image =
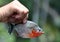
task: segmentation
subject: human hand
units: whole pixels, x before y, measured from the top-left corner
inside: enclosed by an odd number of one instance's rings
[[[22,5],[19,1],[15,0],[10,3],[0,8],[1,12],[0,10],[1,15],[0,13],[1,19],[2,23],[3,22],[16,23],[16,24],[19,23],[26,23],[26,21],[28,17],[29,16],[27,16],[29,11],[23,4]]]

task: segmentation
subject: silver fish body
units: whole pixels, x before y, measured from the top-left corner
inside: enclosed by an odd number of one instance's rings
[[[14,27],[15,32],[16,31],[18,35],[17,36],[24,38],[34,38],[38,36],[36,35],[40,36],[39,35],[43,34],[43,32],[41,28],[35,23],[31,21],[27,21],[27,23],[23,24],[19,24],[15,26]],[[31,36],[32,37],[29,36],[30,34]],[[34,31],[33,32],[33,30],[34,30]],[[35,34],[35,32],[36,32],[36,33]],[[40,33],[42,34],[39,34]]]

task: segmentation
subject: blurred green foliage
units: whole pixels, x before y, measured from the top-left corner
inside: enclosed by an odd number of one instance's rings
[[[6,25],[4,23],[0,23],[0,42],[15,42],[15,38],[14,34],[12,34],[10,35],[7,30]]]
[[[0,0],[0,7],[5,5],[11,2],[12,0],[7,1],[9,0]]]
[[[58,10],[56,11],[60,13],[60,0],[50,0],[50,6],[56,10]]]

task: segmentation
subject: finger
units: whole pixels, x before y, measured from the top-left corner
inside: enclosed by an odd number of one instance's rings
[[[26,23],[28,18],[28,13],[27,16],[23,19],[23,23]]]

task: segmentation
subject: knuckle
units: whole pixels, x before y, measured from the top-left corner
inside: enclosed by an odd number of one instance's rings
[[[26,11],[29,12],[28,8]]]
[[[27,9],[23,12],[26,14],[30,13],[29,12],[29,10]]]

